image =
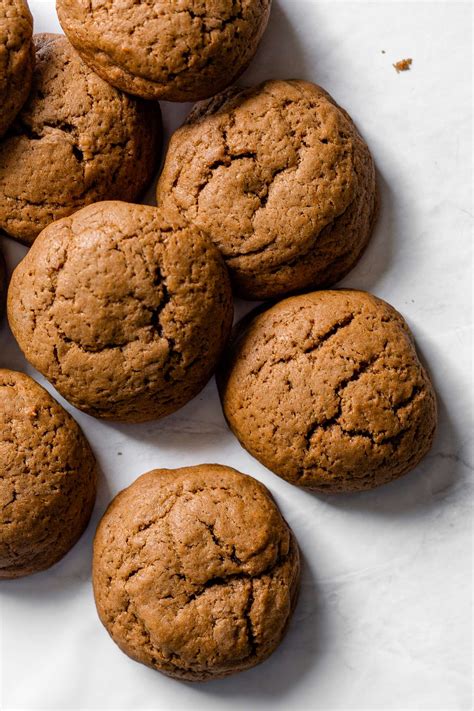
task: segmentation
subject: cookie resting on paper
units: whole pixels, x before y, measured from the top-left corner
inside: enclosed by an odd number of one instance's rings
[[[175,101],[194,101],[211,96],[233,83],[247,67],[254,55],[268,22],[271,0],[241,0],[237,3],[225,0],[151,0],[151,2],[125,3],[114,0],[85,4],[79,0],[57,0],[58,17],[65,33],[85,62],[107,82],[129,93],[148,99]]]
[[[316,292],[286,299],[244,323],[237,330],[219,376],[220,392],[224,413],[230,426],[244,447],[269,469],[294,484],[329,493],[370,489],[389,482],[412,470],[430,449],[436,425],[436,402],[431,382],[417,355],[411,333],[401,315],[385,302],[366,292],[342,290]]]
[[[267,299],[305,289],[332,285],[348,273],[359,259],[370,238],[376,214],[377,200],[374,164],[369,150],[350,118],[322,88],[308,82],[276,80],[245,90],[233,88],[195,108],[185,124],[172,136],[157,190],[157,203],[173,216],[198,227],[212,239],[225,258],[235,289],[240,296],[250,299]]]
[[[296,603],[300,569],[297,543],[267,489],[253,478],[221,465],[205,464],[176,470],[155,470],[143,475],[113,500],[99,525],[94,542],[93,587],[99,616],[112,638],[124,652],[134,659],[173,677],[194,681],[202,681],[225,676],[251,668],[268,657],[282,640]]]
[[[0,369],[0,578],[15,578],[42,571],[57,562],[72,548],[87,526],[95,501],[97,472],[94,456],[81,430],[74,420],[46,391],[27,375],[10,370]]]
[[[212,375],[229,334],[233,315],[232,298],[228,276],[220,254],[210,241],[193,227],[174,226],[155,207],[118,202],[102,202],[87,207],[46,227],[13,273],[8,294],[8,319],[15,337],[29,362],[46,377],[69,402],[93,416],[120,421],[137,422],[160,418],[177,410],[199,393]]]
[[[35,34],[36,60],[32,90],[25,104],[0,144],[0,230],[29,246],[41,230],[54,221],[70,214],[87,204],[106,199],[137,200],[151,180],[159,157],[161,122],[159,105],[135,99],[111,87],[85,65],[64,36],[51,34]]]

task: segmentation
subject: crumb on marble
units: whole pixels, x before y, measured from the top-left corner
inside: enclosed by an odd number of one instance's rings
[[[411,65],[413,60],[411,58],[407,58],[398,61],[392,65],[398,73],[410,70]]]

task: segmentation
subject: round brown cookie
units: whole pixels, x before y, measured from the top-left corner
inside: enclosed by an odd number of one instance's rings
[[[67,36],[85,61],[105,80],[123,90],[148,99],[163,99],[173,101],[194,101],[208,97],[226,88],[243,72],[253,57],[268,22],[271,0],[169,0],[155,0],[145,3],[125,3],[114,0],[85,5],[81,0],[57,0],[57,10],[61,24]]]
[[[411,334],[403,318],[388,304],[366,292],[342,290],[316,292],[287,299],[269,309],[238,329],[220,378],[220,392],[225,415],[231,428],[245,448],[267,467],[291,483],[328,493],[371,489],[401,476],[416,466],[431,446],[437,419],[435,396],[428,375],[418,359]]]
[[[236,289],[241,296],[252,299],[268,298],[313,286],[329,285],[341,279],[357,262],[370,237],[376,209],[376,191],[374,165],[369,150],[349,117],[322,88],[310,83],[301,81],[270,81],[250,89],[229,91],[196,108],[187,121],[172,137],[157,191],[157,199],[165,210],[195,224],[212,238],[224,256]]]
[[[157,158],[160,121],[160,106],[134,99],[109,86],[86,66],[63,35],[35,35],[37,58],[31,95],[4,140],[0,145],[0,230],[29,245],[41,230],[53,221],[70,214],[84,205],[103,199],[136,200],[152,177]]]
[[[0,0],[0,138],[4,134],[23,105],[30,91],[35,57],[34,47],[32,42],[33,20],[25,0]]]
[[[45,229],[13,274],[8,294],[8,311],[10,326],[27,359],[75,406],[95,416],[108,419],[136,422],[162,417],[180,408],[200,391],[212,375],[231,328],[233,309],[229,279],[221,256],[209,240],[192,227],[176,227],[163,218],[158,208],[117,202],[104,202],[89,206]]]
[[[60,560],[78,540],[86,527],[94,505],[96,490],[96,466],[94,457],[88,443],[76,422],[46,391],[27,375],[9,370],[0,369],[0,578],[15,578],[44,570]]]
[[[101,621],[120,648],[132,658],[171,676],[192,681],[202,681],[243,671],[263,661],[276,649],[286,631],[297,597],[300,568],[297,543],[267,489],[254,479],[225,466],[206,464],[175,470],[155,470],[143,475],[113,500],[99,525],[94,542],[93,581],[96,604]]]

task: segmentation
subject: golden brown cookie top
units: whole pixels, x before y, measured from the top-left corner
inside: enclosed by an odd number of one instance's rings
[[[417,356],[409,329],[401,316],[388,304],[366,292],[341,290],[317,292],[287,299],[254,318],[247,327],[243,326],[233,345],[222,376],[221,393],[224,411],[231,427],[244,446],[270,469],[293,483],[324,491],[346,491],[372,488],[397,477],[414,467],[430,447],[436,423],[436,405],[431,383]]]
[[[0,369],[0,577],[15,577],[32,573],[50,566],[62,557],[76,541],[88,521],[95,500],[96,472],[94,457],[85,438],[76,422],[45,390],[29,377],[19,372]]]
[[[375,184],[373,163],[367,148],[349,117],[322,88],[308,82],[276,80],[266,82],[254,88],[239,90],[234,88],[198,107],[172,138],[157,191],[158,202],[163,208],[196,224],[211,237],[223,254],[230,269],[245,294],[252,288],[245,284],[245,277],[254,276],[256,296],[268,296],[258,293],[259,274],[273,272],[317,250],[318,242],[342,215],[364,200],[373,212]],[[348,231],[336,250],[330,244],[319,256],[319,281],[324,281],[324,273],[335,260],[343,258],[359,239]]]
[[[25,0],[0,0],[0,137],[5,132],[26,98],[30,87],[32,70],[34,63],[34,54],[32,43],[33,20]]]
[[[132,200],[139,195],[151,177],[157,157],[157,139],[160,116],[158,107],[132,98],[110,86],[93,73],[82,61],[64,36],[51,34],[34,35],[37,53],[32,93],[0,147],[0,229],[29,244],[48,223],[67,215],[86,204],[106,198]]]
[[[291,532],[266,488],[255,480],[228,467],[211,464],[174,470],[154,470],[142,476],[113,500],[99,525],[94,544],[93,581],[98,613],[112,637],[127,654],[170,675],[193,680],[222,676],[253,666],[271,653],[280,640],[294,604],[299,574],[298,550]]]
[[[86,62],[104,78],[124,90],[143,97],[176,101],[193,101],[210,96],[230,85],[246,67],[253,56],[268,21],[271,0],[164,0],[129,4],[113,0],[85,4],[77,0],[57,0],[57,11],[64,31]]]
[[[233,311],[229,281],[222,259],[210,241],[192,227],[180,228],[165,220],[157,208],[118,202],[105,202],[91,205],[47,227],[14,273],[9,291],[9,321],[15,336],[29,361],[55,385],[62,395],[76,406],[95,416],[113,419],[138,421],[160,417],[175,410],[197,394],[211,376],[230,329]]]
[[[28,49],[32,36],[33,20],[27,4],[24,0],[0,0],[0,46],[1,50],[0,55],[0,90],[3,89],[5,80],[8,79],[8,73],[15,61],[15,53],[22,52],[25,47]]]

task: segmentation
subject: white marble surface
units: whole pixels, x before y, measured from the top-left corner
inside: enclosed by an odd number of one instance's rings
[[[472,221],[471,182],[471,2],[348,2],[309,0],[276,0],[270,26],[256,60],[245,77],[248,83],[271,77],[301,77],[321,83],[351,112],[372,148],[380,174],[382,209],[374,240],[357,268],[344,281],[344,285],[371,290],[392,303],[406,316],[432,374],[439,397],[440,428],[432,451],[418,469],[402,480],[369,494],[331,498],[299,491],[271,474],[242,450],[224,423],[213,382],[186,408],[164,421],[134,427],[102,424],[70,408],[92,443],[102,470],[99,498],[90,528],[75,549],[54,569],[34,577],[0,584],[1,656],[1,706],[5,709],[118,709],[269,710],[470,709],[471,697],[472,429],[470,236]],[[303,591],[288,636],[274,656],[261,667],[230,679],[199,685],[181,684],[128,660],[109,639],[96,617],[90,585],[91,538],[97,521],[111,497],[141,473],[156,466],[171,467],[209,461],[227,463],[262,480],[272,490],[299,539],[304,557]],[[38,377],[25,362],[4,323],[0,335],[0,366],[22,369]],[[52,0],[30,0],[37,32],[58,29]],[[163,106],[167,133],[179,124],[188,107]],[[11,269],[26,250],[0,236]],[[412,71],[397,75],[391,63],[407,56],[414,58]],[[249,305],[238,304],[239,314]]]

